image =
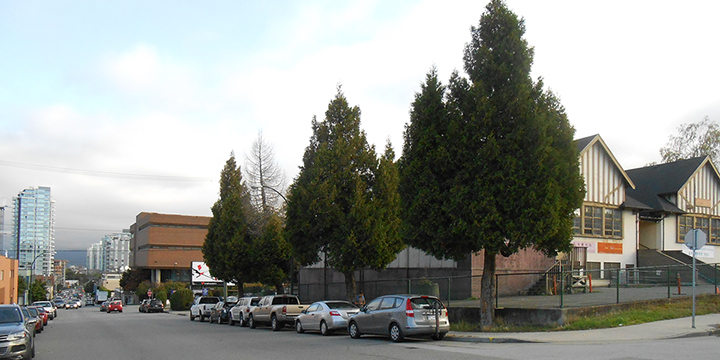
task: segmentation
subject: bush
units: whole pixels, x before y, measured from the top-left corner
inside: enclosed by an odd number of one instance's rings
[[[162,304],[165,305],[167,298],[167,294],[165,290],[159,290],[155,296],[155,298],[161,300]]]
[[[194,298],[193,292],[189,289],[179,289],[174,292],[171,297],[171,309],[177,311],[190,309]]]

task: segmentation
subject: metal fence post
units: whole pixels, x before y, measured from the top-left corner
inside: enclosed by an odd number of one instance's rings
[[[498,307],[499,301],[498,297],[499,291],[499,274],[496,273],[495,276],[495,309],[499,308]]]
[[[411,287],[411,280],[409,277],[407,280],[407,294],[412,294]]]
[[[564,280],[565,276],[564,272],[561,266],[560,275],[560,308],[562,309],[564,306]]]
[[[667,268],[667,276],[668,294],[668,299],[672,298],[671,297],[671,282],[670,269],[670,265],[668,265]]]
[[[616,282],[616,286],[617,290],[616,291],[616,304],[619,304],[620,302],[620,269],[617,269]]]
[[[449,276],[447,279],[447,289],[448,301],[447,299],[448,306],[450,305],[451,293],[451,279]]]

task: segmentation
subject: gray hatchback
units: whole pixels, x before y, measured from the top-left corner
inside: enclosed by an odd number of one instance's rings
[[[351,337],[356,339],[364,334],[368,334],[389,336],[394,342],[401,342],[405,336],[429,336],[435,340],[441,340],[450,329],[447,309],[437,297],[421,295],[387,295],[376,298],[362,308],[361,312],[351,317],[348,324],[348,331]]]

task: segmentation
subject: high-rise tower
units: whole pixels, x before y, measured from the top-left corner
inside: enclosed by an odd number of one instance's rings
[[[15,257],[19,260],[19,269],[32,270],[34,275],[41,275],[50,276],[53,272],[54,248],[54,202],[51,196],[51,190],[48,186],[24,189],[14,198],[13,215],[12,244],[9,244],[10,249],[14,250]]]

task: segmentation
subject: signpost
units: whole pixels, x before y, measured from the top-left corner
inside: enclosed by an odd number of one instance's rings
[[[706,243],[706,236],[705,232],[700,229],[693,229],[695,230],[688,231],[684,238],[686,246],[692,250],[693,261],[692,276],[692,328],[696,328],[695,324],[696,304],[695,285],[696,287],[696,250],[702,248]]]

